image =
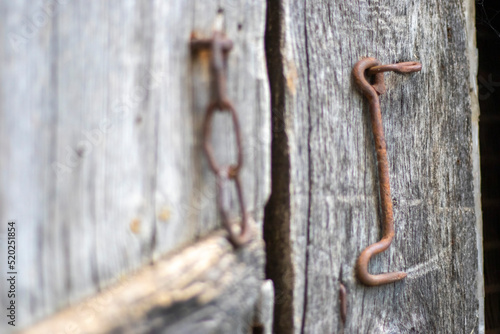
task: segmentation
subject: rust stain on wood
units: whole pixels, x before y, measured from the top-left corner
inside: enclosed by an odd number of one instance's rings
[[[141,225],[141,221],[137,218],[136,218],[132,220],[129,227],[132,232],[132,233],[137,234],[141,233],[140,232]]]

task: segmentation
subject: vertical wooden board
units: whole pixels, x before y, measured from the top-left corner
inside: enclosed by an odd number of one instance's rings
[[[43,243],[43,239],[36,237],[42,233],[42,221],[50,222],[53,217],[53,211],[50,205],[55,195],[54,175],[49,167],[54,158],[54,151],[46,148],[53,146],[56,138],[52,125],[56,118],[55,101],[50,92],[55,89],[55,83],[51,74],[53,70],[53,26],[50,18],[42,13],[43,1],[19,1],[15,3],[0,3],[0,10],[2,21],[0,31],[0,105],[0,144],[2,157],[0,161],[0,181],[2,185],[0,189],[0,234],[2,241],[6,240],[7,222],[13,220],[17,222],[17,242],[27,246],[22,248],[18,247],[16,257],[16,271],[24,274],[16,281],[17,299],[25,298],[25,303],[17,305],[17,314],[30,314],[32,310],[44,308],[45,302],[40,291],[49,284],[47,277],[38,274],[43,271],[42,254],[37,250]],[[1,305],[8,305],[7,293],[4,289],[7,269],[6,243],[2,242],[0,253],[2,257],[2,293],[0,299]],[[0,332],[4,333],[11,328],[6,321],[0,321]],[[57,266],[61,254],[55,254],[51,261]],[[52,279],[56,285],[62,282],[56,277]],[[51,247],[57,246],[55,240]]]
[[[20,227],[19,243],[24,249],[20,252],[19,299],[19,326],[23,327],[104,287],[121,276],[161,255],[185,245],[220,227],[215,204],[215,181],[202,152],[201,125],[210,91],[209,52],[197,58],[190,55],[189,42],[192,31],[203,37],[211,36],[218,12],[222,11],[224,29],[235,45],[229,56],[228,95],[236,106],[244,139],[245,163],[242,174],[247,204],[261,227],[262,208],[269,194],[270,128],[269,97],[264,55],[265,1],[218,2],[176,1],[116,1],[103,4],[54,0],[46,2],[2,4],[0,34],[3,47],[0,52],[1,102],[1,176],[0,215],[2,220],[16,219]],[[216,154],[225,161],[232,161],[234,148],[225,136],[233,130],[225,116],[218,116],[214,125]],[[47,17],[31,30],[25,32],[25,24],[41,13]],[[13,33],[21,36],[21,43],[12,46],[11,37]],[[2,322],[0,331],[9,331]]]
[[[474,133],[470,90],[474,89],[470,75],[468,16],[464,13],[471,8],[467,1],[436,2],[410,1],[369,1],[351,2],[314,0],[303,3],[284,1],[273,7],[283,25],[268,36],[268,53],[279,42],[282,72],[270,77],[273,93],[273,107],[282,108],[286,140],[274,141],[273,159],[284,151],[289,153],[284,159],[290,166],[289,184],[273,186],[273,197],[289,197],[288,209],[290,217],[284,216],[280,223],[289,226],[290,236],[270,232],[265,241],[289,244],[291,257],[289,264],[282,260],[280,272],[268,268],[268,272],[276,282],[276,295],[291,294],[292,313],[281,312],[277,301],[275,325],[277,330],[304,333],[338,332],[341,328],[338,298],[339,282],[346,284],[348,295],[347,332],[372,333],[429,332],[478,332],[481,327],[478,270],[477,190],[474,183],[473,164],[477,150],[473,149]],[[367,102],[352,81],[352,68],[357,61],[370,55],[386,63],[417,60],[423,63],[422,72],[409,75],[385,74],[388,93],[381,97],[383,121],[387,143],[395,217],[396,238],[389,250],[373,258],[369,268],[372,273],[405,270],[409,275],[404,281],[379,287],[364,287],[354,276],[354,262],[364,248],[381,238],[376,161]],[[282,277],[285,272],[294,272],[292,277]]]
[[[215,180],[202,151],[202,124],[207,106],[211,97],[210,53],[206,51],[196,54],[191,54],[188,43],[192,33],[199,38],[211,38],[216,22],[220,21],[224,30],[235,45],[228,55],[227,74],[227,96],[234,104],[238,114],[243,137],[244,165],[241,173],[247,206],[260,226],[263,215],[263,208],[270,190],[269,172],[270,148],[270,133],[269,96],[264,54],[265,1],[247,1],[222,3],[193,1],[189,2],[181,1],[164,7],[164,12],[179,13],[177,20],[165,21],[162,15],[156,18],[158,37],[155,41],[155,54],[165,55],[158,65],[164,85],[153,96],[153,104],[160,108],[158,142],[158,154],[156,205],[157,250],[161,252],[205,234],[218,225],[218,214],[215,204],[216,197]],[[213,137],[212,141],[216,156],[222,164],[235,162],[236,147],[234,143],[234,132],[230,117],[226,114],[215,115],[212,124]],[[231,205],[237,213],[239,209],[235,202]],[[183,183],[190,187],[179,187]]]

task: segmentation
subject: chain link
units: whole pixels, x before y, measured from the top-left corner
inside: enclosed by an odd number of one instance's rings
[[[212,51],[211,63],[215,84],[215,98],[208,105],[203,123],[203,147],[209,164],[216,177],[217,191],[217,205],[222,219],[222,223],[229,235],[230,242],[236,247],[242,246],[249,242],[252,236],[250,225],[252,220],[246,209],[239,173],[243,163],[243,159],[241,133],[238,115],[233,105],[226,97],[226,79],[225,66],[228,52],[232,47],[232,42],[226,38],[221,32],[215,31],[212,39],[194,39],[190,42],[193,49],[208,48]],[[225,112],[230,113],[232,120],[237,150],[237,159],[235,164],[229,165],[220,165],[217,161],[214,155],[214,151],[211,142],[212,126],[212,118],[216,111]],[[234,182],[241,214],[241,220],[239,232],[237,230],[237,219],[231,217],[229,206],[230,191],[229,186],[230,181]]]

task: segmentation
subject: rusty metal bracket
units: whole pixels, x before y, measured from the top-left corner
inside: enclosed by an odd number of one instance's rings
[[[423,66],[417,62],[408,62],[386,65],[382,65],[376,58],[365,58],[355,64],[353,71],[354,80],[368,100],[371,118],[372,128],[377,156],[379,184],[380,188],[380,200],[382,209],[383,229],[383,236],[381,240],[365,248],[358,258],[356,265],[357,276],[361,282],[369,286],[376,286],[390,283],[401,280],[408,275],[404,272],[395,272],[373,275],[368,272],[368,264],[372,256],[386,250],[390,245],[395,234],[394,227],[393,211],[390,186],[389,169],[387,154],[387,147],[383,130],[379,95],[384,94],[386,90],[384,82],[384,72],[391,71],[399,73],[408,73],[420,71]],[[367,76],[374,76],[372,84],[368,81]]]
[[[233,48],[233,42],[229,39],[227,39],[223,33],[217,30],[213,32],[213,37],[209,39],[199,39],[192,36],[191,39],[191,51],[196,52],[203,49],[207,49],[211,50],[211,64],[212,70],[216,84],[215,85],[215,101],[220,103],[226,99],[226,76],[225,65],[228,52]]]
[[[203,124],[203,145],[209,164],[217,179],[217,205],[222,218],[222,222],[229,235],[229,239],[236,248],[244,245],[250,241],[252,237],[250,226],[252,219],[246,211],[246,208],[239,173],[243,163],[243,159],[241,133],[239,122],[238,115],[233,105],[227,97],[226,92],[226,72],[225,68],[228,52],[232,49],[233,45],[232,41],[226,38],[222,32],[215,30],[211,39],[197,39],[192,36],[191,41],[191,48],[194,53],[202,49],[207,49],[211,50],[211,67],[214,79],[214,98],[207,107]],[[211,144],[211,123],[213,116],[216,111],[229,112],[232,118],[235,136],[237,151],[237,160],[236,164],[223,166],[218,164],[214,156],[213,148]],[[234,221],[228,212],[228,188],[226,185],[228,180],[232,180],[235,182],[237,195],[241,213],[241,227],[239,232],[234,231]]]

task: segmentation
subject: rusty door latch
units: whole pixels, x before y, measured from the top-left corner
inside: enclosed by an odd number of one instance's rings
[[[380,193],[380,200],[382,209],[383,229],[383,236],[381,240],[365,248],[358,258],[356,265],[357,276],[361,282],[369,286],[376,286],[390,283],[401,280],[408,275],[404,272],[395,272],[372,275],[368,271],[368,264],[372,256],[386,250],[390,245],[395,234],[394,227],[393,211],[390,187],[389,168],[387,154],[387,148],[383,130],[379,96],[386,92],[384,81],[384,72],[391,71],[399,73],[408,73],[420,71],[423,66],[417,62],[405,62],[387,65],[382,65],[376,58],[365,58],[355,64],[353,71],[354,80],[368,100],[371,118],[372,128],[377,156]],[[373,84],[367,80],[367,76],[373,76]]]
[[[232,41],[226,38],[224,34],[220,31],[216,30],[211,39],[201,39],[191,38],[191,48],[193,52],[203,49],[207,49],[211,50],[211,67],[215,89],[214,90],[214,98],[207,107],[203,124],[203,146],[207,159],[212,170],[216,176],[217,192],[217,204],[222,220],[222,222],[229,235],[230,242],[236,247],[244,246],[252,238],[250,224],[252,219],[246,210],[241,183],[239,175],[243,162],[242,141],[238,115],[233,105],[226,95],[226,72],[225,68],[228,52],[232,49],[233,45]],[[233,123],[237,152],[237,160],[235,164],[222,166],[218,164],[214,155],[214,151],[211,142],[211,121],[216,111],[224,111],[230,113]],[[226,183],[231,180],[235,182],[237,196],[241,212],[241,223],[239,232],[235,231],[234,220],[230,215],[227,208],[228,204],[229,190]]]

